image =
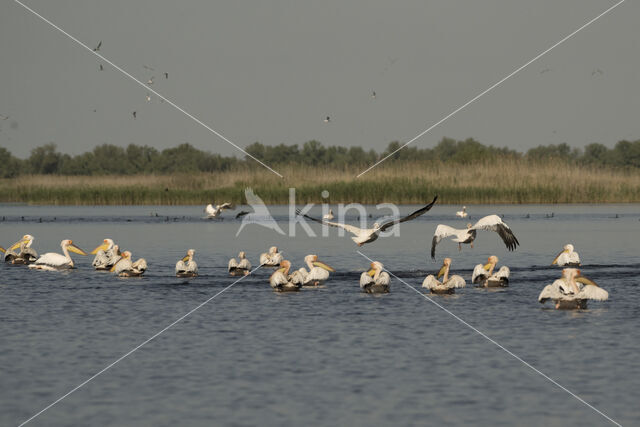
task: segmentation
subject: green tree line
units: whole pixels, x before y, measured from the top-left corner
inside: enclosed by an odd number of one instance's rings
[[[247,153],[269,165],[317,165],[338,168],[365,166],[390,155],[389,162],[451,162],[467,164],[502,159],[515,159],[534,161],[553,160],[588,166],[623,168],[640,168],[640,141],[618,141],[612,149],[600,143],[589,144],[583,149],[572,148],[565,143],[538,146],[523,153],[511,149],[485,145],[471,138],[461,141],[445,137],[432,148],[406,147],[396,152],[402,145],[396,141],[390,143],[382,153],[357,147],[323,146],[320,142],[313,140],[301,144],[269,146],[257,142],[246,147]],[[0,177],[9,178],[24,174],[100,175],[168,174],[190,172],[218,172],[252,166],[256,163],[247,156],[240,158],[232,156],[223,156],[198,149],[187,143],[161,151],[149,146],[130,145],[125,147],[108,144],[97,146],[91,151],[73,156],[58,152],[55,144],[51,143],[33,149],[27,159],[18,159],[6,148],[0,147]]]

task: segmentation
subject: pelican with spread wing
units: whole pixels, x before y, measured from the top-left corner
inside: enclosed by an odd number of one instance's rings
[[[272,267],[279,266],[282,261],[283,261],[283,257],[276,246],[272,246],[267,252],[260,255],[259,261],[262,266],[268,267]]]
[[[454,294],[456,288],[462,288],[466,286],[465,279],[458,275],[449,276],[451,262],[452,262],[451,258],[444,258],[443,264],[436,277],[429,275],[423,281],[422,287],[430,290],[431,293],[438,294]],[[438,280],[442,277],[442,281]]]
[[[66,239],[60,243],[63,254],[53,253],[46,253],[38,258],[34,263],[29,265],[29,268],[50,271],[54,271],[70,269],[74,268],[74,263],[69,254],[69,251],[82,255],[87,255],[83,250],[74,245],[72,240]]]
[[[575,268],[564,268],[562,277],[544,288],[538,298],[539,302],[543,304],[549,300],[554,300],[556,309],[586,309],[588,300],[604,301],[608,299],[608,292],[600,287],[593,281],[581,275],[580,270]]]
[[[432,202],[427,205],[404,217],[398,219],[385,221],[381,224],[377,222],[373,224],[373,228],[363,229],[350,225],[336,222],[324,221],[320,219],[312,217],[306,214],[302,215],[300,210],[296,211],[298,215],[301,215],[306,218],[321,224],[342,228],[355,235],[351,239],[359,246],[372,242],[378,239],[380,233],[400,223],[414,219],[430,210],[437,200],[437,196],[435,196]]]
[[[476,284],[481,287],[508,287],[509,281],[510,269],[506,266],[502,266],[498,271],[494,273],[494,270],[499,260],[497,256],[490,256],[488,259],[488,263],[484,265],[479,264],[474,268],[472,276],[472,283]]]
[[[19,240],[12,245],[5,251],[4,261],[13,264],[30,264],[36,261],[38,257],[37,252],[31,247],[34,241],[34,236],[26,234]],[[15,249],[19,249],[17,253]]]
[[[362,273],[360,277],[360,287],[364,293],[390,293],[390,275],[384,270],[384,266],[381,262],[375,261],[370,264],[370,270]]]
[[[103,270],[108,271],[121,258],[121,254],[119,250],[119,246],[115,244],[113,240],[109,238],[103,239],[103,244],[95,248],[91,253],[96,255],[92,263],[93,267],[97,270]]]
[[[223,210],[231,209],[235,209],[231,203],[226,202],[221,205],[216,205],[215,208],[212,204],[208,204],[205,208],[205,212],[207,215],[206,217],[207,219],[219,217]]]
[[[185,278],[192,277],[196,277],[198,274],[198,268],[197,264],[194,260],[195,249],[189,249],[184,257],[177,261],[175,268],[176,277]]]
[[[437,227],[432,240],[431,257],[435,259],[435,252],[436,246],[442,239],[453,236],[452,240],[458,243],[459,250],[462,250],[461,244],[469,244],[473,249],[473,244],[478,230],[485,230],[497,232],[505,244],[508,250],[515,250],[519,242],[507,224],[503,222],[498,215],[490,215],[482,218],[473,225],[468,223],[466,229],[457,229],[440,223]]]

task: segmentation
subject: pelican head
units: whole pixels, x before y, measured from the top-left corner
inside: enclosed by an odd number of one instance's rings
[[[238,258],[241,259],[245,259],[246,257],[246,255],[244,251],[240,251],[238,255]]]
[[[333,215],[333,212],[331,208],[330,208],[328,213],[331,215]]]
[[[182,258],[182,261],[185,262],[188,260],[192,259],[195,253],[195,250],[193,249],[189,249],[187,252],[186,256]]]
[[[318,260],[318,256],[316,255],[307,255],[309,256],[305,257],[305,261],[306,263],[308,258],[309,260],[314,267],[318,267],[331,272],[335,272],[335,269],[323,262]]]
[[[114,247],[114,242],[111,238],[107,238],[103,240],[103,244],[102,244],[97,247],[92,251],[91,250],[91,254],[96,254],[99,250],[106,251]]]
[[[272,246],[271,248],[270,246],[269,252],[270,254],[274,254],[278,252],[278,248],[276,246]]]
[[[444,258],[443,263],[443,264],[437,275],[437,279],[438,279],[444,275],[445,273],[450,267],[452,261],[451,258]]]
[[[466,227],[468,228],[466,229],[470,229],[472,226],[472,224],[471,223],[467,223]]]
[[[22,236],[23,237],[7,249],[10,250],[14,250],[18,248],[22,245],[24,245],[24,247],[30,247],[34,240],[34,236],[27,234],[26,234]]]
[[[291,263],[287,260],[283,260],[280,264],[280,268],[279,271],[286,275],[288,274],[291,267]]]
[[[376,273],[378,273],[382,271],[384,267],[382,263],[377,261],[373,261],[375,262],[371,262],[370,266],[371,268],[367,273],[372,277],[374,277]]]
[[[573,252],[574,250],[574,246],[571,244],[566,244],[564,247],[565,252]]]
[[[564,253],[569,253],[573,251],[574,249],[573,245],[571,244],[567,244],[563,246],[563,251],[562,251],[559,253],[558,254],[552,262],[552,265],[557,264],[558,260],[559,257]]]
[[[66,249],[72,252],[82,255],[88,255],[84,251],[75,245],[74,245],[72,240],[68,239],[61,241],[61,247],[63,251]]]
[[[581,274],[581,270],[574,268],[570,268],[568,269],[564,269],[563,272],[564,274],[564,270],[568,270],[567,273],[570,280],[572,279],[576,282],[581,283],[585,285],[590,285],[594,286],[599,287],[595,282]]]

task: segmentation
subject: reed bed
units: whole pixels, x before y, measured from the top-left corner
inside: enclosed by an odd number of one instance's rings
[[[200,205],[212,202],[229,201],[238,204],[244,203],[244,188],[251,187],[268,204],[286,204],[289,200],[289,187],[295,188],[297,203],[315,203],[326,201],[333,203],[423,203],[438,194],[442,203],[466,204],[585,203],[625,203],[640,202],[640,171],[591,168],[563,163],[551,163],[537,164],[522,160],[510,160],[499,164],[487,163],[470,165],[433,163],[389,163],[374,169],[360,178],[353,172],[363,168],[335,169],[290,165],[276,169],[286,178],[280,178],[265,169],[255,168],[219,173],[178,174],[165,176],[151,175],[117,176],[74,176],[34,175],[0,180],[0,202],[19,202],[35,204],[74,205]],[[329,198],[325,200],[320,196],[323,190],[329,191]]]

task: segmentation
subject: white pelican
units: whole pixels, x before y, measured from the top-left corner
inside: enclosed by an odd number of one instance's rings
[[[304,260],[310,271],[306,271],[303,267],[295,272],[301,275],[303,286],[315,287],[323,285],[325,281],[329,278],[329,272],[336,272],[332,267],[323,262],[318,261],[318,255],[307,255]]]
[[[175,272],[177,277],[196,277],[198,274],[198,268],[196,263],[194,260],[195,249],[188,249],[186,256],[179,260],[176,264],[175,268]]]
[[[589,279],[581,275],[580,270],[575,268],[564,268],[562,278],[555,280],[552,284],[545,287],[540,294],[538,299],[540,303],[544,303],[549,300],[554,300],[556,309],[587,309],[587,300],[604,301],[608,299],[608,292]]]
[[[332,209],[329,209],[328,213],[324,215],[323,215],[322,219],[325,221],[329,221],[334,219],[334,215],[333,214]]]
[[[375,261],[370,264],[371,270],[362,273],[360,279],[360,288],[367,293],[390,293],[390,277],[387,272],[383,271],[384,267],[382,263]]]
[[[453,275],[449,277],[451,258],[444,258],[443,264],[436,277],[429,275],[425,278],[421,287],[429,289],[431,293],[438,294],[451,294],[455,293],[455,288],[462,288],[466,286],[465,280],[460,275]],[[439,281],[440,277],[442,277],[442,281]]]
[[[380,224],[376,222],[371,229],[363,229],[350,225],[341,223],[325,221],[309,216],[305,214],[304,217],[319,223],[336,227],[342,228],[356,236],[350,238],[359,246],[375,241],[379,236],[380,232],[387,230],[397,224],[414,219],[430,210],[437,200],[437,195],[431,203],[402,218],[394,220],[390,220]],[[296,212],[300,215],[300,210]]]
[[[69,254],[69,251],[82,255],[87,255],[84,251],[73,244],[72,240],[67,239],[62,241],[60,245],[62,249],[63,255],[56,253],[46,253],[38,258],[33,264],[29,265],[29,268],[51,271],[70,269],[74,268],[74,263]]]
[[[231,276],[244,276],[248,275],[252,267],[250,262],[246,257],[245,251],[240,251],[238,254],[238,261],[234,258],[230,259],[228,265],[228,271]]]
[[[432,240],[431,257],[435,259],[435,249],[437,244],[446,237],[455,236],[452,240],[458,243],[459,250],[461,250],[461,244],[470,244],[472,248],[478,230],[487,230],[497,232],[507,247],[510,251],[515,250],[519,242],[507,224],[503,222],[499,216],[495,215],[490,215],[482,218],[473,225],[467,224],[467,229],[457,229],[440,223],[437,227]]]
[[[300,291],[301,283],[294,280],[293,276],[289,275],[289,271],[291,266],[290,262],[284,259],[280,264],[280,268],[275,271],[270,277],[269,281],[271,286],[275,291],[283,292]]]
[[[224,210],[229,209],[233,209],[233,205],[230,203],[226,202],[221,205],[217,205],[216,204],[215,209],[212,204],[208,204],[205,208],[205,212],[207,215],[206,219],[207,218],[215,218],[219,216],[222,212]]]
[[[38,257],[37,253],[34,249],[30,248],[34,241],[34,237],[27,234],[8,248],[5,252],[4,261],[13,264],[32,264]],[[14,251],[19,248],[18,252]]]
[[[577,267],[581,265],[580,260],[578,253],[574,251],[574,246],[571,244],[567,244],[563,247],[563,251],[559,253],[553,261],[552,265],[556,264],[559,266],[573,267]]]
[[[503,266],[495,273],[493,272],[499,260],[497,256],[490,256],[488,259],[488,263],[484,265],[479,264],[474,268],[472,276],[472,283],[477,284],[482,287],[508,287],[510,271],[507,266]]]
[[[261,253],[259,261],[262,266],[271,267],[279,266],[283,259],[282,254],[278,252],[278,248],[276,246],[272,246],[267,253]]]
[[[131,261],[131,257],[132,255],[130,251],[124,251],[122,254],[122,258],[115,264],[112,267],[110,271],[115,272],[118,276],[125,277],[134,277],[141,276],[145,272],[147,268],[147,264],[145,259],[141,258],[134,262]]]
[[[121,257],[118,244],[117,246],[112,239],[108,238],[103,240],[103,244],[99,246],[89,253],[96,255],[91,265],[97,270],[110,270],[111,268]]]
[[[466,211],[466,206],[463,206],[462,210],[461,211],[457,211],[456,214],[457,217],[464,218],[468,216],[467,212]]]

